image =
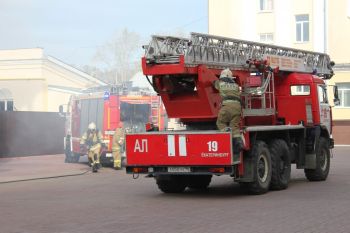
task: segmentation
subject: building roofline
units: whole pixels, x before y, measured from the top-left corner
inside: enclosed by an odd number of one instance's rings
[[[74,67],[54,57],[50,56],[46,56],[46,59],[51,62],[62,67],[67,70],[77,74],[83,78],[91,82],[93,82],[99,85],[106,85],[108,84],[104,82]]]

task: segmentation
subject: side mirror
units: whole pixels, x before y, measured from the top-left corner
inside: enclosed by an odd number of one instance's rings
[[[66,117],[66,113],[64,111],[63,105],[59,105],[59,116],[64,117]]]
[[[59,113],[62,114],[63,114],[63,105],[60,105],[59,108]]]
[[[335,86],[333,88],[334,97],[333,101],[335,106],[339,106],[340,104],[339,96],[338,92],[338,88],[339,87]]]

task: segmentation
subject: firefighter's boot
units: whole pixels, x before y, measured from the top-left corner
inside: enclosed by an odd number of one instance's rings
[[[242,137],[236,137],[232,138],[233,151],[234,155],[234,161],[239,161],[240,159],[240,153],[243,148],[243,142],[241,138]]]
[[[121,170],[121,160],[114,160],[114,169],[119,170]]]
[[[240,138],[236,137],[232,138],[233,153],[235,154],[239,154],[239,153],[242,148],[240,140]]]
[[[92,172],[94,172],[94,173],[98,171],[98,164],[96,163],[95,162],[92,166]]]

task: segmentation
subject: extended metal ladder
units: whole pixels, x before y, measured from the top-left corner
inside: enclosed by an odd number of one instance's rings
[[[153,123],[155,125],[159,126],[159,122],[160,106],[160,101],[158,96],[151,96],[151,123]]]
[[[332,66],[334,65],[327,54],[308,51],[266,44],[229,38],[197,33],[191,33],[191,39],[168,36],[152,36],[152,39],[148,46],[143,46],[146,50],[145,56],[148,63],[165,64],[179,63],[181,54],[184,56],[186,66],[195,66],[200,64],[204,64],[211,68],[215,68],[222,69],[226,68],[235,69],[248,69],[247,61],[250,59],[255,60],[273,59],[280,58],[282,62],[279,66],[280,70],[301,72],[306,73],[314,73],[326,79],[332,78],[333,73]],[[283,60],[288,60],[284,63],[296,62],[296,64],[291,64],[288,66],[283,66]]]

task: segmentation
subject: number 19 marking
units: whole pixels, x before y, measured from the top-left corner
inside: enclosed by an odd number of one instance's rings
[[[207,143],[208,147],[208,151],[210,152],[214,152],[218,151],[218,142],[216,141],[210,141]]]

